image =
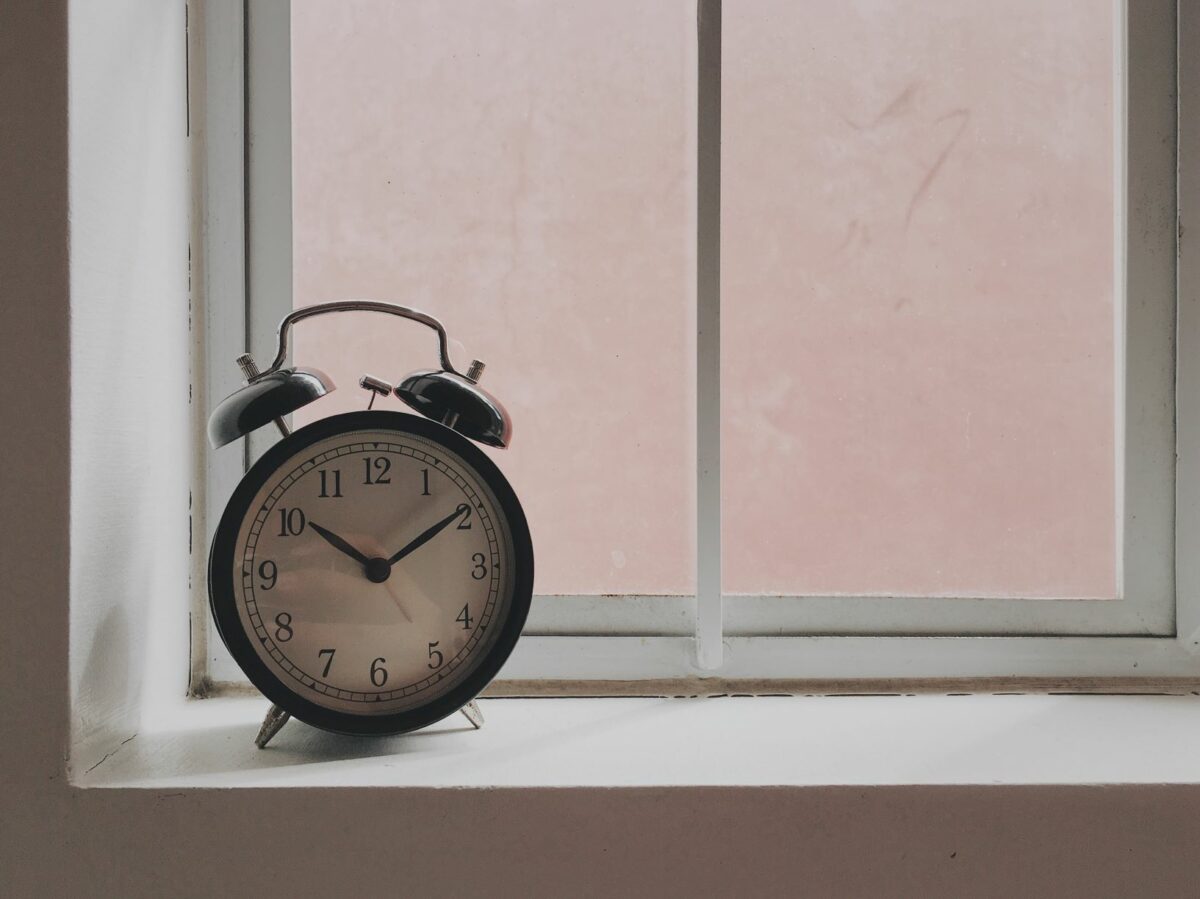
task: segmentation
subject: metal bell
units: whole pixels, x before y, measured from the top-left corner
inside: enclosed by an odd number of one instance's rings
[[[509,446],[512,430],[508,413],[497,399],[477,385],[474,379],[457,373],[441,370],[421,370],[408,375],[394,390],[395,394],[409,406],[428,418],[442,423],[472,440],[488,445],[503,448]],[[477,377],[483,364],[476,364],[470,373]]]
[[[207,430],[210,443],[216,449],[311,403],[335,389],[333,382],[325,373],[317,369],[297,367],[278,370],[257,376],[246,385],[224,399],[216,408],[208,420]]]

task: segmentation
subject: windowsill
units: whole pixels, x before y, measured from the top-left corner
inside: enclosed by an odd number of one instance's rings
[[[75,781],[77,786],[117,788],[348,787],[381,786],[404,788],[897,785],[1148,784],[1200,782],[1200,696],[1005,695],[923,696],[544,699],[482,699],[486,725],[477,732],[458,714],[420,733],[402,737],[366,739],[330,735],[291,721],[265,751],[252,744],[267,703],[260,698],[227,697],[186,703],[173,730],[136,735]]]

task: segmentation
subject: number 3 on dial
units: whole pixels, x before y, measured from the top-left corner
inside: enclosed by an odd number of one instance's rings
[[[475,553],[472,557],[472,561],[474,566],[471,573],[474,580],[482,580],[487,576],[488,570],[486,564],[486,558],[483,553]]]

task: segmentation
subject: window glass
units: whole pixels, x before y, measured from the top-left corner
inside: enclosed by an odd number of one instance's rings
[[[967,0],[838,3],[748,0],[723,6],[722,306],[724,575],[727,592],[796,595],[847,594],[1048,597],[1114,597],[1116,520],[1114,221],[1114,21],[1111,3]]]
[[[515,423],[513,448],[493,454],[524,503],[538,552],[535,591],[542,594],[692,593],[694,577],[694,4],[607,0],[424,2],[295,0],[292,4],[294,285],[296,305],[353,297],[394,300],[436,314],[461,344],[452,355],[459,366],[476,356],[489,364],[481,383],[507,405]],[[381,316],[333,316],[298,328],[295,359],[327,369],[341,389],[308,410],[309,417],[365,407],[367,396],[354,385],[364,372],[392,381],[435,362],[433,334]]]

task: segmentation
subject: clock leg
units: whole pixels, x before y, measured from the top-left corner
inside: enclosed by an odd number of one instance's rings
[[[287,722],[290,718],[290,713],[276,705],[272,705],[265,718],[255,739],[255,743],[259,749],[263,749]]]
[[[462,707],[461,712],[476,729],[481,729],[484,723],[484,717],[476,702],[473,700]]]

